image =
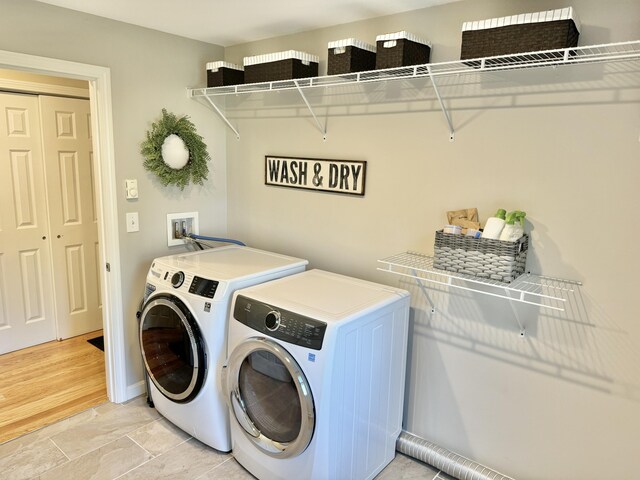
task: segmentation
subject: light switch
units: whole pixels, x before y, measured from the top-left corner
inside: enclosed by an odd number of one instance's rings
[[[137,179],[126,179],[125,182],[126,195],[126,199],[137,199],[138,197],[138,188]]]
[[[139,231],[139,217],[138,212],[131,212],[126,214],[126,231],[129,232],[135,232]]]

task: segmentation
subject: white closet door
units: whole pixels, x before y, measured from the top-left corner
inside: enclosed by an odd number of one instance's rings
[[[53,275],[56,288],[56,313],[59,338],[68,338],[103,328],[98,269],[99,261],[98,234],[93,178],[93,159],[89,100],[40,96],[40,105],[44,156],[47,179],[47,191],[53,260]]]
[[[56,334],[53,303],[51,262],[49,244],[43,161],[41,143],[38,97],[25,95],[0,93],[0,354],[53,340]]]

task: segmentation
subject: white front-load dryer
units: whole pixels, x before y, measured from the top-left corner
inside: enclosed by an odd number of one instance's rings
[[[371,479],[394,458],[396,441],[401,431],[408,331],[409,293],[403,290],[318,270],[311,270],[264,284],[239,290],[235,294],[229,326],[227,363],[223,369],[222,382],[229,408],[233,454],[237,461],[260,480],[304,480]]]
[[[220,370],[226,359],[227,329],[232,294],[235,290],[304,271],[308,261],[242,246],[229,246],[154,259],[148,273],[144,301],[140,318],[139,336],[142,355],[149,380],[149,396],[158,412],[174,424],[202,442],[220,451],[230,451],[229,417],[219,378]]]

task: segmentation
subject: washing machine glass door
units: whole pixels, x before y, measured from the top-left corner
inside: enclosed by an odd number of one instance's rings
[[[227,390],[227,400],[239,424],[256,446],[269,455],[278,458],[292,457],[303,452],[309,444],[313,435],[315,423],[315,415],[313,398],[307,379],[298,364],[282,346],[265,338],[252,338],[243,342],[234,349],[229,358],[223,380]]]
[[[140,326],[140,343],[145,366],[150,378],[163,395],[176,402],[188,402],[196,396],[202,387],[205,371],[205,360],[204,343],[197,324],[190,311],[181,300],[171,295],[159,295],[150,299],[145,306],[141,315]]]

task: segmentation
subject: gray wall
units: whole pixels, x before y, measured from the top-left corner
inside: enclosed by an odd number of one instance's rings
[[[136,330],[135,312],[142,295],[146,273],[153,258],[179,251],[185,247],[166,247],[166,213],[199,210],[201,231],[216,234],[226,234],[226,189],[225,136],[221,124],[206,108],[187,97],[186,87],[205,85],[205,63],[223,57],[222,47],[194,41],[27,0],[0,0],[0,49],[109,67],[111,71],[116,172],[118,185],[122,186],[122,194],[118,199],[121,263],[127,362],[127,385],[133,385],[140,381],[142,374]],[[181,191],[175,187],[163,187],[157,179],[143,168],[139,147],[152,123],[160,118],[162,107],[173,113],[189,115],[207,144],[211,158],[209,180],[202,186],[190,186]],[[124,198],[124,182],[125,178],[138,178],[140,199],[132,201]],[[139,211],[140,229],[139,233],[125,233],[125,212]]]
[[[255,246],[308,258],[312,266],[410,289],[413,301],[405,422],[407,430],[518,478],[557,479],[635,478],[640,430],[640,331],[634,299],[640,262],[635,247],[640,228],[632,216],[640,197],[637,185],[640,174],[640,98],[638,65],[615,64],[516,72],[442,81],[441,89],[456,128],[456,142],[449,143],[446,123],[427,81],[403,82],[387,86],[335,88],[331,97],[308,93],[322,121],[328,121],[328,139],[324,141],[295,92],[227,100],[241,135],[240,142],[228,133],[229,232]],[[434,231],[445,223],[445,211],[476,206],[484,220],[499,208],[527,210],[532,243],[527,265],[532,272],[584,282],[584,286],[567,295],[567,310],[563,313],[438,287],[417,288],[412,281],[376,271],[377,260],[408,249],[432,254]],[[566,6],[554,1],[468,1],[227,48],[226,60],[240,63],[243,56],[292,49],[302,50],[321,56],[320,73],[326,72],[327,42],[352,36],[373,43],[377,34],[407,29],[434,44],[433,61],[455,60],[459,56],[461,22]],[[264,186],[264,155],[275,155],[368,161],[366,196],[360,198]],[[572,2],[582,21],[581,45],[640,39],[640,3],[635,0],[610,2],[579,0]],[[520,339],[516,316],[526,325],[527,335]]]

